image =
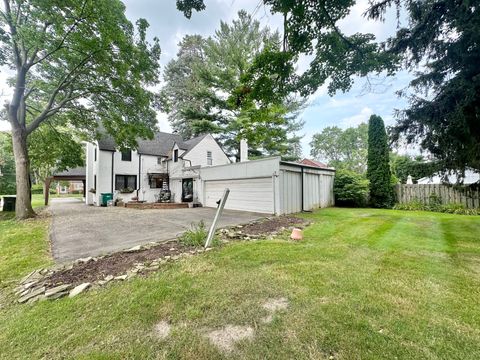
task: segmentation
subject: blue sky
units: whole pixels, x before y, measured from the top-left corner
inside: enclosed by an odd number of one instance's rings
[[[150,24],[149,37],[158,36],[162,50],[161,62],[162,66],[175,57],[178,43],[184,35],[195,33],[210,37],[218,27],[221,20],[231,21],[242,8],[251,13],[255,11],[255,16],[264,25],[274,29],[281,28],[282,22],[280,17],[272,15],[263,5],[258,8],[259,0],[206,0],[206,10],[199,13],[194,13],[190,20],[185,18],[182,13],[176,10],[175,0],[124,0],[127,16],[132,22],[141,17],[147,19]],[[332,97],[328,96],[325,87],[320,88],[314,95],[309,98],[309,105],[300,117],[306,122],[302,132],[305,136],[302,142],[304,156],[308,156],[310,151],[309,145],[312,135],[320,131],[327,126],[337,125],[344,128],[357,125],[374,113],[382,116],[387,124],[394,124],[393,109],[405,107],[405,101],[395,96],[395,91],[402,89],[407,85],[410,77],[405,73],[399,73],[394,77],[386,80],[380,90],[374,93],[365,93],[363,87],[365,83],[365,79],[357,79],[351,90],[346,93],[339,93]],[[352,10],[350,14],[339,26],[348,34],[359,32],[366,32],[373,33],[378,39],[383,40],[395,32],[397,23],[393,12],[387,15],[386,23],[367,21],[362,15],[368,5],[368,0],[359,0]],[[165,114],[159,113],[158,117],[159,125],[162,131],[171,131]],[[4,96],[10,92],[4,83],[6,72],[0,72],[0,82]],[[309,65],[307,59],[301,59],[298,68],[299,73]],[[9,129],[8,123],[0,122],[0,130]]]

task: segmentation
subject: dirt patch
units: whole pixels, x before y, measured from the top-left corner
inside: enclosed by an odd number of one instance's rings
[[[243,226],[237,226],[243,234],[252,235],[259,235],[264,234],[277,233],[284,230],[289,227],[301,225],[306,225],[308,222],[303,219],[292,216],[279,216],[269,218]]]
[[[46,283],[50,286],[69,283],[75,286],[87,282],[93,283],[97,280],[101,280],[107,276],[118,276],[124,274],[129,270],[139,263],[143,264],[161,258],[169,258],[177,256],[180,254],[195,250],[196,248],[183,245],[177,242],[170,242],[153,246],[150,248],[132,252],[119,252],[100,258],[91,260],[84,263],[78,263],[69,268],[54,273],[46,279]]]
[[[289,303],[288,299],[287,299],[283,297],[279,298],[275,298],[269,299],[263,304],[263,308],[269,312],[269,314],[261,319],[261,322],[267,324],[272,322],[274,317],[274,314],[279,311],[286,310],[288,307]]]
[[[281,298],[269,299],[263,304],[263,308],[268,311],[270,312],[274,312],[287,309],[289,302],[286,298],[282,297]]]
[[[165,321],[161,321],[155,325],[154,329],[154,333],[157,338],[162,340],[166,339],[169,335],[171,330],[171,327],[169,323]]]
[[[253,338],[254,334],[253,328],[246,326],[227,325],[224,328],[216,330],[210,332],[206,335],[211,342],[219,349],[224,352],[231,352],[237,342],[245,339],[249,339]]]

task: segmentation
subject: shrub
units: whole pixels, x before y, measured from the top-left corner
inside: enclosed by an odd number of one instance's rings
[[[31,187],[31,193],[34,194],[43,194],[43,190],[44,186],[43,184],[33,184]],[[51,188],[49,190],[50,195],[51,194],[56,194],[56,190]]]
[[[369,182],[363,176],[348,170],[338,170],[335,175],[334,186],[334,193],[336,205],[341,206],[345,206],[362,207],[367,205],[369,192]]]
[[[394,195],[393,188],[391,184],[391,175],[389,161],[389,153],[388,140],[383,120],[380,116],[372,115],[369,120],[368,131],[368,146],[367,169],[367,177],[370,183],[370,202],[373,207],[388,208],[392,206],[394,201]]]
[[[206,239],[208,235],[208,231],[205,226],[203,219],[198,224],[192,223],[191,228],[181,235],[179,239],[180,243],[187,246],[204,246]]]

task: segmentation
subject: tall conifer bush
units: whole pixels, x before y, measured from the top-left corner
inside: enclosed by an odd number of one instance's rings
[[[389,148],[387,140],[387,136],[383,120],[382,118],[376,115],[372,115],[369,120],[368,129],[368,147],[367,170],[367,177],[370,183],[370,204],[374,207],[384,208],[393,206],[393,189],[391,185],[391,175],[389,163]]]

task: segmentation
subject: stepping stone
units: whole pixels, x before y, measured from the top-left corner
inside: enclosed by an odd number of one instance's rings
[[[42,295],[45,291],[45,287],[39,287],[41,288],[34,289],[29,293],[21,297],[18,301],[19,303],[23,303],[37,296]]]
[[[69,296],[71,298],[72,298],[78,295],[83,292],[91,286],[91,283],[87,282],[87,283],[80,284],[70,291]]]
[[[71,288],[71,284],[65,284],[63,285],[62,285],[49,289],[45,292],[45,296],[48,298],[50,298],[59,293],[64,292],[67,290],[69,290]]]

